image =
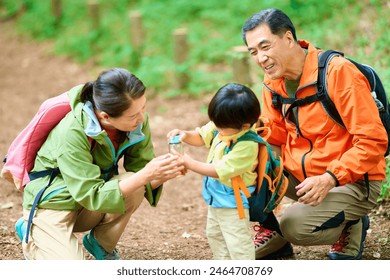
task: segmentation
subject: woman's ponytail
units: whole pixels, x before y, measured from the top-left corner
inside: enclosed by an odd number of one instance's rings
[[[87,102],[85,101],[89,101],[93,103],[94,103],[93,100],[93,96],[92,98],[93,93],[93,89],[94,81],[89,81],[91,82],[87,82],[83,87],[80,94],[80,101],[83,103]]]
[[[88,101],[92,102],[94,108],[100,111],[103,111],[111,117],[115,118],[121,116],[123,112],[127,110],[132,105],[132,101],[144,95],[145,91],[145,87],[141,80],[139,80],[136,76],[125,69],[119,68],[111,68],[100,73],[96,81],[92,81],[85,84],[80,93],[80,102],[85,103]]]

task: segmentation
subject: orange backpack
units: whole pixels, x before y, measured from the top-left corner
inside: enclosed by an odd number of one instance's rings
[[[270,129],[261,127],[263,128],[258,128],[257,134],[253,131],[249,131],[238,139],[227,148],[226,153],[233,149],[235,144],[240,141],[254,141],[259,144],[256,189],[253,194],[250,194],[240,175],[231,179],[235,197],[236,199],[238,212],[240,218],[245,218],[244,209],[240,193],[240,189],[248,199],[249,205],[250,221],[255,222],[263,223],[267,220],[270,213],[278,206],[285,194],[288,186],[288,181],[283,172],[283,162],[281,158],[276,158],[273,153],[270,146],[266,141],[268,138]],[[267,135],[261,137],[260,134],[263,134],[266,129]]]

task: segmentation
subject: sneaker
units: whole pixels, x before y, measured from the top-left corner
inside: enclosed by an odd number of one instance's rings
[[[91,232],[85,235],[83,239],[83,243],[84,247],[88,250],[88,252],[94,256],[96,260],[120,260],[120,258],[118,254],[116,249],[111,253],[108,252],[102,247],[100,245],[93,235],[93,231],[91,231]]]
[[[270,230],[263,227],[259,225],[254,225],[253,228],[256,233],[254,238],[255,250],[255,254],[256,260],[263,259],[275,259],[292,256],[293,254],[293,249],[290,243],[285,240],[275,231]]]
[[[337,242],[333,244],[329,253],[328,254],[328,258],[331,260],[357,260],[361,259],[364,247],[364,243],[369,225],[369,218],[367,215],[362,218],[358,220],[348,222],[344,228]]]
[[[25,237],[27,229],[27,225],[23,217],[20,217],[15,224],[15,230],[17,235],[21,242],[22,242]]]

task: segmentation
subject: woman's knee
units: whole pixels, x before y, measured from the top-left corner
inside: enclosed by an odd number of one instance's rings
[[[85,258],[82,248],[79,246],[71,246],[65,247],[61,246],[56,248],[54,247],[44,247],[42,248],[38,246],[32,240],[27,244],[24,242],[22,243],[23,253],[26,259],[31,260],[84,260]]]
[[[130,195],[125,200],[126,208],[126,212],[130,212],[132,213],[139,208],[144,198],[145,193],[145,189],[143,188],[139,188]]]

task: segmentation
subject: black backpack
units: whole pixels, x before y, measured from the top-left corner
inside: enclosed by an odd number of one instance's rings
[[[331,59],[336,56],[344,56],[344,54],[340,52],[332,50],[327,50],[319,54],[318,74],[317,85],[317,90],[315,94],[301,99],[289,98],[285,98],[274,92],[272,92],[273,98],[273,105],[275,109],[280,109],[283,104],[291,104],[285,115],[295,107],[309,104],[313,102],[320,101],[327,114],[338,124],[343,127],[345,126],[333,102],[330,98],[328,94],[326,78],[327,78],[327,69]],[[377,73],[371,66],[359,63],[349,58],[346,58],[355,65],[362,74],[366,77],[369,82],[373,99],[374,99],[379,111],[380,117],[388,136],[388,145],[387,150],[384,156],[389,155],[390,145],[390,114],[389,110],[390,106],[384,87]]]

